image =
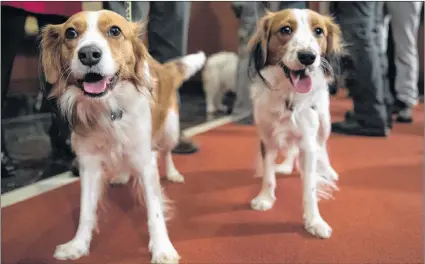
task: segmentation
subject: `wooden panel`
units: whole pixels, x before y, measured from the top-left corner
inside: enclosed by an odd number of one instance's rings
[[[188,52],[190,53],[202,50],[208,54],[210,54],[224,50],[237,52],[237,35],[238,21],[234,15],[231,6],[231,2],[192,2],[191,13],[191,18],[189,27],[188,46]]]

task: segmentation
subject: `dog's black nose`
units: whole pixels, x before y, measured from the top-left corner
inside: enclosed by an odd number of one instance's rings
[[[87,45],[89,46],[82,47],[78,52],[78,57],[82,64],[88,66],[92,66],[98,64],[102,56],[102,52],[97,46],[93,45]]]
[[[302,64],[306,66],[308,66],[314,63],[315,59],[316,59],[316,55],[309,51],[299,51],[297,55],[300,62]]]

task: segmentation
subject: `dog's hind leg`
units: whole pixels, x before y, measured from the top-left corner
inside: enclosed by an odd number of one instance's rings
[[[251,202],[251,208],[258,211],[264,211],[268,210],[272,208],[276,199],[275,194],[276,183],[275,172],[275,161],[277,153],[277,150],[271,148],[267,148],[265,144],[262,141],[260,144],[261,149],[262,165],[263,172],[262,173],[262,186],[260,192]]]
[[[218,88],[218,90],[215,96],[214,100],[217,111],[218,110],[222,112],[226,112],[227,110],[227,106],[223,104],[224,94],[225,96],[226,91],[225,87],[223,87],[219,85],[217,88]]]
[[[97,207],[100,197],[103,183],[102,180],[102,175],[101,160],[91,156],[89,157],[80,157],[79,160],[81,180],[81,196],[80,201],[81,205],[80,210],[80,215],[78,228],[76,234],[72,240],[64,244],[57,246],[54,255],[55,259],[66,260],[70,259],[74,260],[88,254],[92,236],[92,232],[96,224],[96,219]]]
[[[184,182],[184,178],[176,168],[173,161],[172,155],[170,150],[162,152],[161,153],[162,159],[164,160],[165,164],[166,171],[166,175],[167,179],[173,182],[179,183],[183,183]]]
[[[160,140],[161,144],[160,149],[161,149],[160,153],[161,157],[165,164],[166,174],[167,179],[173,182],[180,183],[184,183],[184,178],[176,168],[173,161],[171,150],[175,147],[178,142],[180,130],[179,129],[179,117],[174,110],[169,110],[168,114],[164,129],[163,138]]]
[[[130,178],[130,173],[124,171],[122,172],[121,172],[116,176],[111,179],[110,182],[111,185],[124,185],[128,183]]]
[[[281,164],[276,165],[275,169],[277,173],[280,173],[288,175],[292,173],[293,171],[294,165],[297,158],[299,154],[299,148],[294,144],[292,144],[288,149],[285,159]]]

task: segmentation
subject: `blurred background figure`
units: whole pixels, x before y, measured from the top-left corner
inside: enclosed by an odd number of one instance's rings
[[[190,9],[191,3],[184,1],[172,1],[170,2],[132,2],[131,7],[132,21],[139,21],[144,19],[148,16],[147,33],[149,53],[157,60],[162,63],[172,59],[186,55],[187,53],[188,29],[190,17]],[[172,153],[185,154],[189,154],[197,152],[199,150],[196,144],[189,138],[185,137],[181,130],[179,142]],[[118,13],[126,18],[126,2],[110,1],[104,3],[104,7]]]
[[[246,49],[246,46],[257,25],[257,21],[265,14],[266,9],[275,12],[287,8],[307,8],[307,2],[301,1],[294,1],[288,2],[284,1],[280,2],[274,1],[253,1],[247,2],[232,2],[232,6],[235,16],[239,19],[238,38],[238,52],[240,57],[238,65],[236,87],[236,99],[232,114],[238,115],[247,113],[251,113],[251,116],[241,121],[241,123],[252,124],[252,105],[250,94],[250,86],[251,80],[248,74],[249,60],[249,55]]]
[[[392,98],[389,88],[387,72],[388,67],[385,47],[382,43],[384,2],[367,2],[363,1],[351,2],[344,2],[331,2],[331,13],[335,14],[337,21],[341,27],[344,39],[347,45],[347,49],[352,58],[351,69],[346,69],[350,72],[345,81],[353,100],[354,110],[346,113],[344,122],[332,123],[332,131],[338,133],[350,135],[384,137],[388,135],[389,131],[392,127]]]
[[[396,99],[394,104],[393,113],[396,114],[396,122],[408,123],[412,122],[412,109],[418,102],[418,92],[419,60],[417,45],[417,40],[423,2],[412,2],[408,1],[402,2],[393,2],[387,1],[385,5],[387,13],[385,26],[388,27],[388,21],[391,27],[392,38],[393,50],[394,68],[395,72],[390,72],[390,82],[393,86],[394,95]],[[386,38],[383,41],[384,44],[388,43]],[[384,32],[389,30],[385,27]]]
[[[1,64],[2,92],[1,96],[2,104],[2,120],[4,117],[3,115],[6,104],[6,99],[9,89],[11,74],[15,58],[26,36],[25,29],[25,25],[26,19],[30,16],[36,18],[38,22],[38,27],[34,33],[38,34],[40,29],[49,23],[58,24],[62,23],[70,16],[77,12],[82,11],[81,2],[10,2],[1,2],[1,35],[3,40],[1,45],[2,59]],[[54,113],[51,127],[49,133],[52,149],[52,157],[55,158],[67,156],[69,159],[73,156],[68,139],[70,134],[68,125],[56,111],[56,106],[55,102],[48,102],[48,110]],[[2,178],[5,177],[13,176],[16,168],[16,163],[10,158],[6,146],[4,128],[2,125],[1,137],[2,167]],[[52,85],[46,84],[42,76],[41,84],[46,90],[46,95],[50,90]],[[34,48],[39,46],[35,43]]]

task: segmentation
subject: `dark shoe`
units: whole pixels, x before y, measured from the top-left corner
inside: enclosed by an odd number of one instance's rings
[[[404,108],[406,109],[402,109],[397,113],[396,122],[403,123],[412,123],[413,121],[412,113],[412,109],[410,108]]]
[[[332,132],[340,134],[351,135],[359,136],[378,137],[386,137],[389,133],[389,129],[382,129],[370,127],[365,127],[355,120],[345,120],[347,121],[332,123]]]
[[[75,177],[79,177],[79,168],[77,159],[75,158],[72,162],[71,167],[71,171],[73,176]]]
[[[354,120],[354,111],[350,110],[348,111],[346,111],[344,116],[346,121],[350,120]]]
[[[1,160],[1,177],[3,178],[7,178],[12,177],[16,175],[16,168],[17,170],[16,162],[12,159],[6,154],[2,152],[1,155],[2,155]]]
[[[394,114],[398,114],[398,112],[404,109],[408,108],[408,106],[403,102],[397,99],[394,103],[393,106],[392,113]]]
[[[172,153],[177,154],[192,154],[198,152],[199,150],[198,146],[190,139],[188,138],[183,135],[181,135],[179,139],[179,141],[177,145],[172,151]]]
[[[412,113],[412,109],[407,105],[403,102],[397,99],[394,103],[392,113],[397,115],[396,118],[396,122],[403,123],[412,123],[413,121]]]
[[[345,115],[344,116],[346,121],[352,121],[354,120],[355,122],[355,118],[354,111],[352,110],[348,110],[350,111],[345,112]],[[392,116],[389,114],[388,116],[387,125],[389,129],[392,129],[393,127],[392,122],[393,124],[392,120]]]
[[[330,95],[334,96],[335,95],[338,93],[338,88],[336,84],[334,83],[332,84],[330,84],[329,87],[329,91]]]

